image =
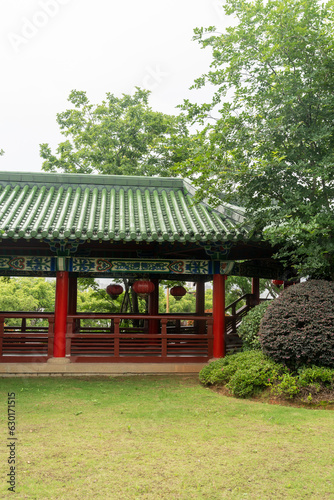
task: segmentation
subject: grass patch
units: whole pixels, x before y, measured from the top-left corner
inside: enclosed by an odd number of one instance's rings
[[[330,439],[334,422],[334,412],[325,411],[310,411],[306,409],[276,406],[225,397],[200,385],[196,377],[167,377],[138,376],[132,377],[70,378],[6,378],[0,380],[0,399],[2,408],[6,409],[8,392],[16,392],[17,450],[18,477],[15,499],[74,499],[79,498],[134,499],[286,499],[333,498],[334,492],[333,466],[334,461]],[[0,458],[3,471],[0,498],[13,498],[7,490],[5,475],[8,469],[6,448],[2,445]],[[4,446],[8,440],[6,410],[0,413],[0,421]]]

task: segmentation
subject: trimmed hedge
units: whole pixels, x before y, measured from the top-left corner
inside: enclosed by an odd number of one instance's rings
[[[311,280],[290,287],[282,292],[269,306],[261,323],[259,336],[263,352],[277,362],[283,363],[291,369],[295,369],[303,365],[313,365],[334,367],[334,282]]]
[[[265,313],[265,312],[271,301],[265,301],[251,309],[243,319],[241,324],[238,330],[238,336],[242,339],[243,343],[243,351],[257,350],[261,350],[261,346],[259,338],[259,333],[260,323]]]

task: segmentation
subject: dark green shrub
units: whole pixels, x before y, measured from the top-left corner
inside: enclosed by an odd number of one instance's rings
[[[321,366],[334,367],[334,282],[311,280],[310,281],[292,286],[282,292],[279,297],[274,300],[267,309],[261,323],[259,336],[263,352],[277,362],[281,362],[293,369],[303,365],[315,364]]]
[[[249,311],[245,317],[243,318],[242,323],[238,329],[238,336],[242,339],[243,343],[243,351],[256,350],[261,350],[261,345],[259,339],[259,333],[260,323],[263,317],[265,312],[271,301],[265,301],[255,307]]]
[[[277,364],[268,358],[260,351],[249,351],[230,355],[211,363],[203,368],[199,376],[201,382],[205,385],[213,385],[226,384],[233,395],[240,397],[247,397],[272,384],[285,370],[283,366]]]

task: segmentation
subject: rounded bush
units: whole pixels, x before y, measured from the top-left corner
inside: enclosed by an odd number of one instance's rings
[[[269,305],[261,323],[259,337],[263,352],[277,362],[281,362],[290,368],[294,369],[302,365],[314,364],[320,366],[334,367],[334,282],[311,280],[290,287],[285,290]]]
[[[248,397],[264,389],[279,379],[277,378],[286,372],[286,368],[274,362],[267,357],[260,351],[249,351],[228,355],[224,358],[211,362],[202,369],[199,375],[200,382],[205,385],[226,385],[233,395],[240,397]]]
[[[271,301],[265,301],[251,309],[243,319],[242,323],[238,329],[238,336],[242,339],[243,343],[243,351],[256,350],[261,350],[261,345],[259,339],[259,333],[260,323],[263,317],[265,312]]]

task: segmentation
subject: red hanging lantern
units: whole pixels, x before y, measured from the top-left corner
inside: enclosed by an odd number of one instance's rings
[[[272,284],[276,286],[280,286],[284,284],[284,281],[282,280],[272,280]]]
[[[133,283],[132,287],[133,291],[139,295],[141,297],[145,297],[153,292],[155,288],[154,284],[150,281],[146,280],[138,280]]]
[[[121,285],[115,284],[111,284],[107,286],[106,291],[111,298],[115,300],[116,299],[117,299],[119,295],[123,293],[123,288]]]
[[[185,288],[182,286],[175,286],[171,288],[170,293],[176,300],[180,300],[187,292]]]

